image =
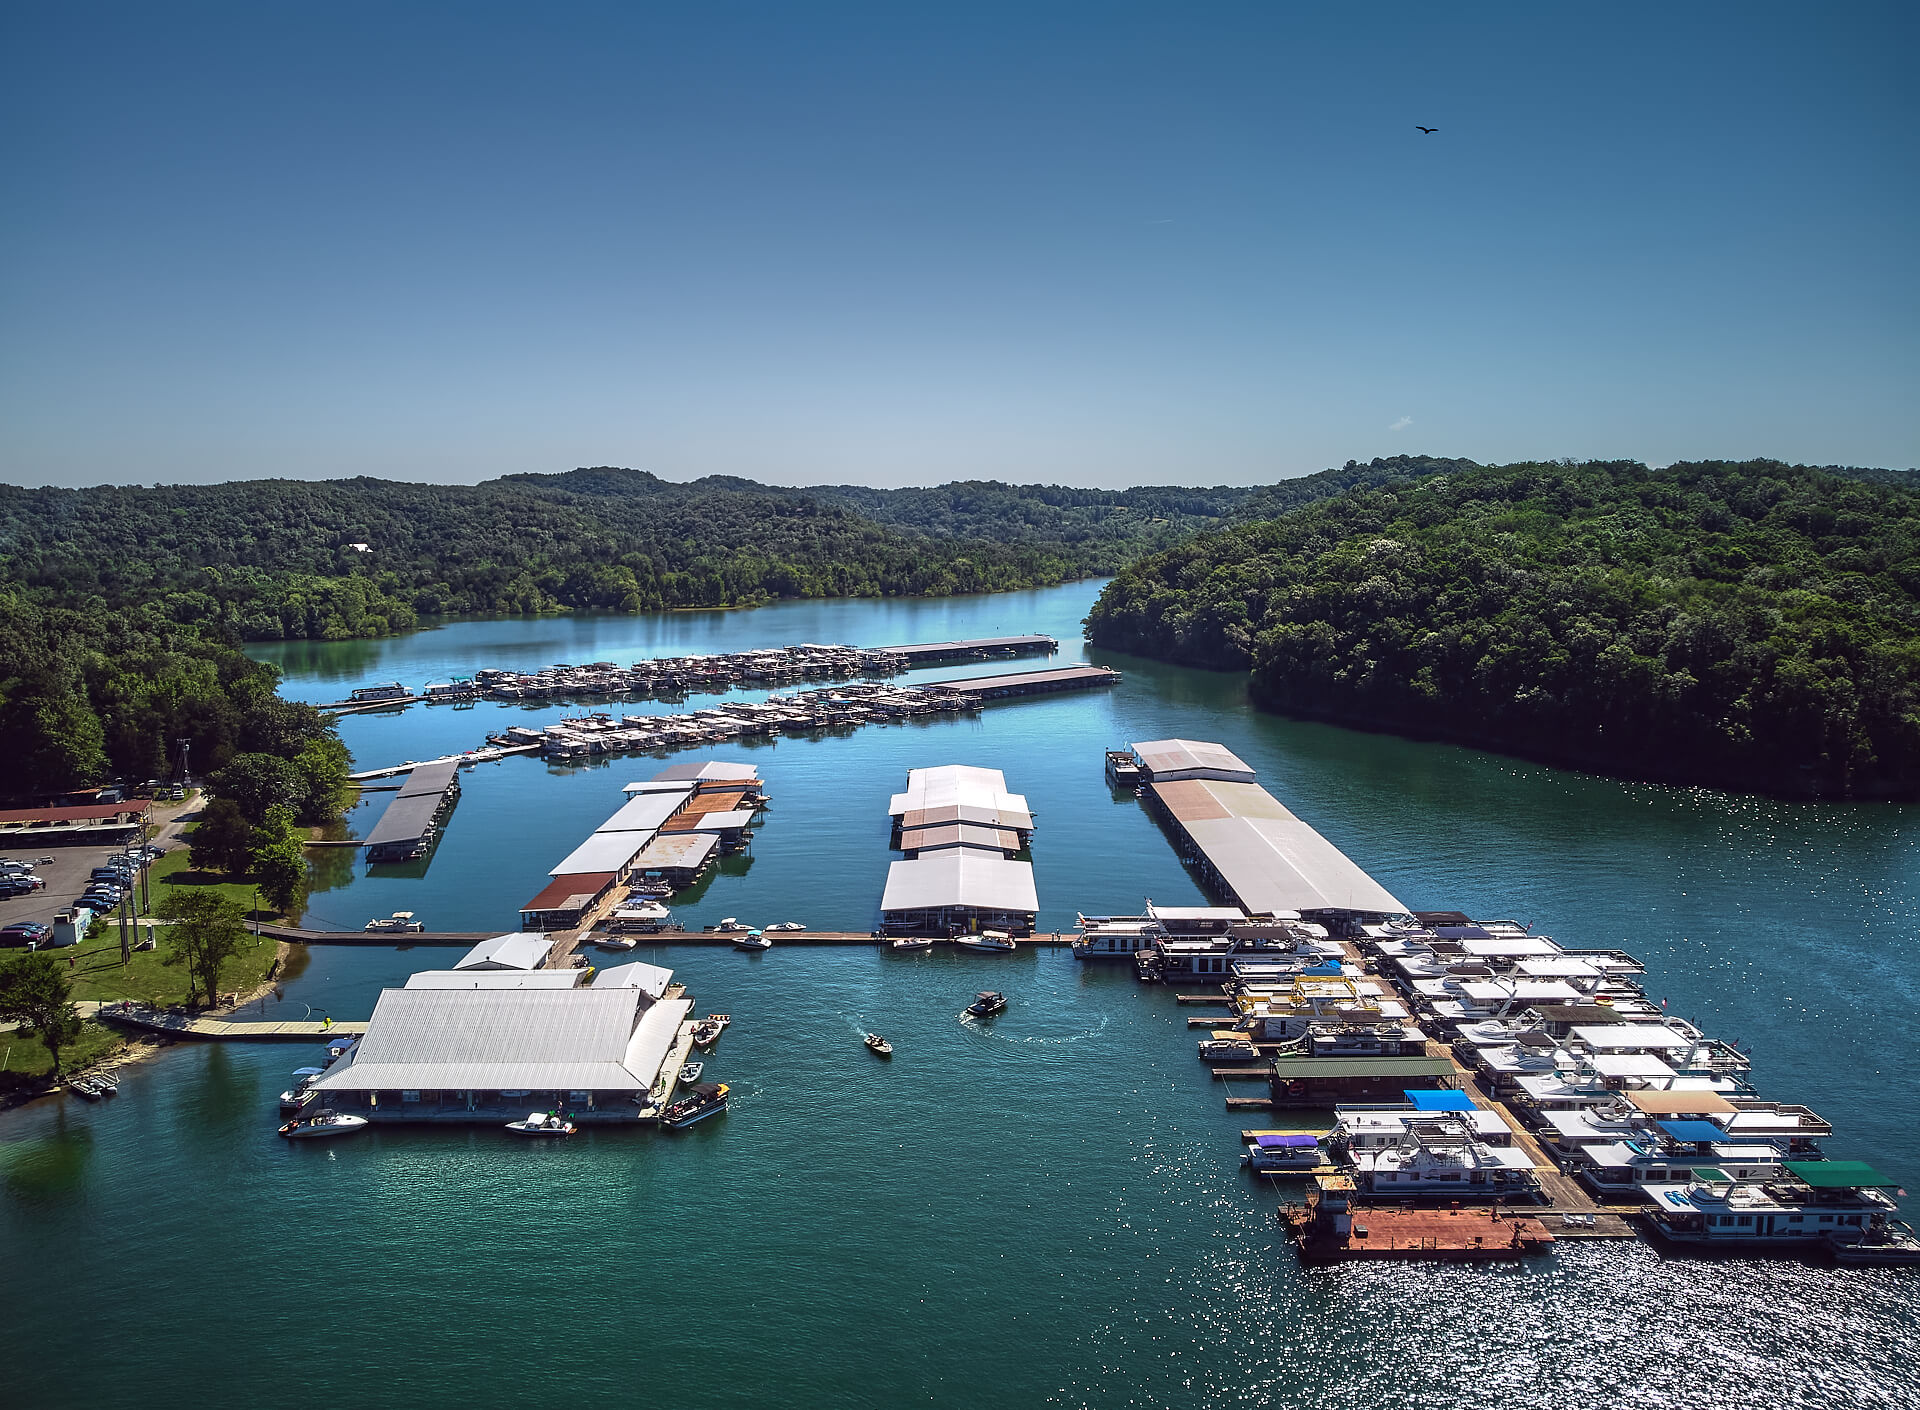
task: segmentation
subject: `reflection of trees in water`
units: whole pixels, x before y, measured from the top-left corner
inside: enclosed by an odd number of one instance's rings
[[[79,1190],[93,1155],[94,1139],[88,1124],[68,1125],[64,1113],[57,1118],[54,1130],[41,1139],[10,1142],[0,1147],[0,1176],[9,1194],[25,1202],[50,1201]]]
[[[360,850],[350,847],[309,848],[307,854],[309,876],[308,889],[310,894],[330,891],[351,884]]]

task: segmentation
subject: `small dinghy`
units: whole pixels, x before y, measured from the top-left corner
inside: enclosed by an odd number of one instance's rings
[[[863,1040],[866,1047],[881,1058],[890,1058],[893,1054],[893,1048],[890,1042],[879,1034],[870,1032],[865,1035]]]
[[[678,1081],[683,1085],[691,1087],[699,1082],[704,1069],[703,1062],[695,1060],[685,1063],[679,1072]]]
[[[71,1078],[67,1084],[68,1089],[76,1095],[89,1102],[96,1102],[101,1100],[104,1094],[90,1078]]]
[[[532,1112],[523,1120],[507,1123],[506,1129],[520,1136],[537,1138],[570,1136],[576,1133],[576,1126],[555,1113]]]

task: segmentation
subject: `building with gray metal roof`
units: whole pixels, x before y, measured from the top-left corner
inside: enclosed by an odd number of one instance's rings
[[[1032,865],[979,849],[955,847],[891,863],[881,905],[883,925],[892,930],[937,932],[983,927],[1029,933],[1038,911]]]
[[[456,970],[536,970],[544,966],[554,943],[545,935],[529,932],[514,932],[490,938],[475,945],[451,967]]]
[[[531,1108],[564,1107],[578,1119],[631,1120],[637,1115],[633,1098],[644,1098],[656,1081],[692,1003],[684,999],[649,1002],[641,986],[555,990],[386,989],[381,995],[364,1036],[348,1057],[312,1084],[330,1106],[380,1119],[487,1120]]]
[[[1222,744],[1176,738],[1135,743],[1130,746],[1152,781],[1170,781],[1204,778],[1251,783],[1255,781],[1255,770]]]

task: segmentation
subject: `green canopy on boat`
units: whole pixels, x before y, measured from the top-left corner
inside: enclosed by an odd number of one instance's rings
[[[1808,1185],[1817,1188],[1871,1188],[1890,1187],[1898,1183],[1885,1177],[1864,1161],[1787,1161],[1782,1163],[1785,1169]]]

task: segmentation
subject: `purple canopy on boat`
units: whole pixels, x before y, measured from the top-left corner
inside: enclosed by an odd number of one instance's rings
[[[1318,1145],[1320,1139],[1310,1134],[1263,1134],[1255,1137],[1255,1143],[1263,1149],[1286,1148],[1304,1148]]]

